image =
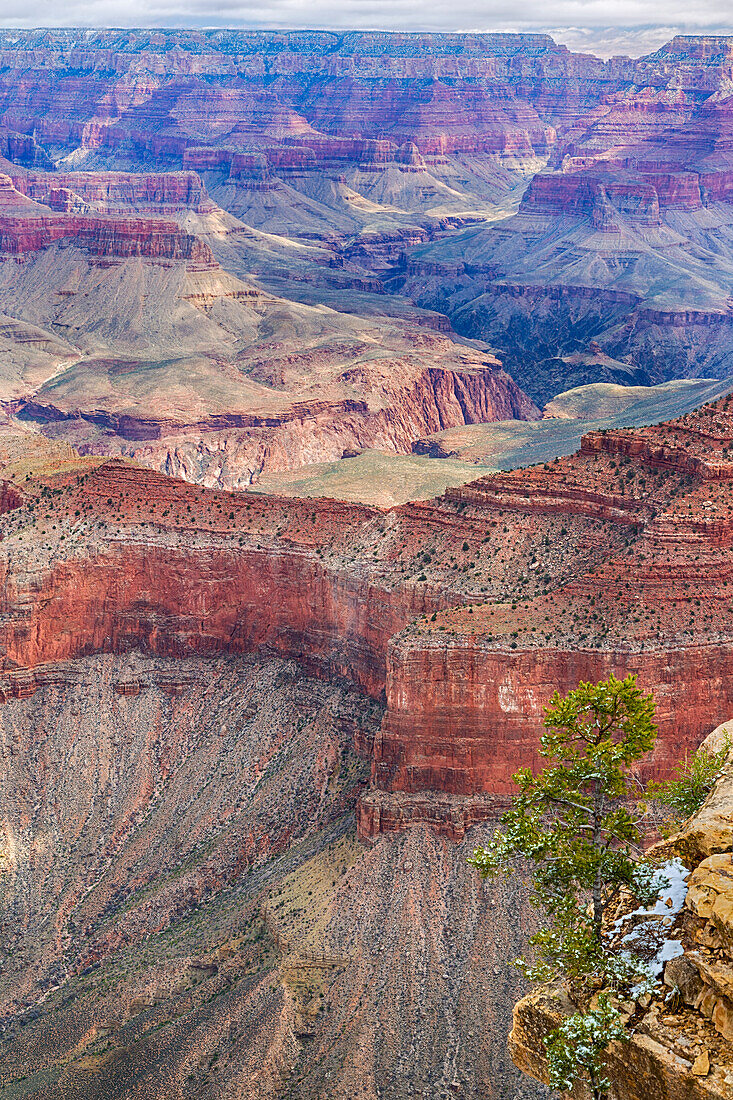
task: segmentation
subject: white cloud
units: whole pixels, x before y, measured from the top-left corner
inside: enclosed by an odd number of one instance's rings
[[[694,6],[687,0],[666,0],[658,21],[652,20],[649,0],[524,0],[519,16],[516,0],[454,0],[449,4],[426,5],[422,0],[293,0],[269,0],[261,2],[233,0],[69,0],[63,6],[44,0],[0,0],[0,27],[68,26],[163,27],[308,28],[456,31],[545,31],[571,48],[600,54],[629,53],[637,56],[651,51],[676,34],[733,34],[730,0],[699,0]]]

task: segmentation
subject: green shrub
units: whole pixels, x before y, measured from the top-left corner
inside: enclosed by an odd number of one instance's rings
[[[703,745],[690,757],[686,756],[684,761],[677,765],[674,777],[663,783],[649,783],[647,790],[648,796],[669,808],[671,815],[662,831],[668,835],[676,829],[682,821],[686,820],[698,811],[715,785],[728,759],[733,742],[726,730],[723,746],[716,752],[711,752]]]
[[[550,1085],[561,1092],[570,1092],[579,1081],[588,1080],[593,1100],[604,1100],[610,1085],[605,1073],[603,1054],[612,1041],[628,1041],[629,1036],[624,1027],[620,1014],[611,1004],[606,994],[601,994],[595,1007],[586,1012],[568,1017],[545,1039]]]

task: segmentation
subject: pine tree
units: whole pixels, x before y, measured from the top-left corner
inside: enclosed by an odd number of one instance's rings
[[[602,1056],[610,1040],[625,1035],[618,1014],[604,994],[602,1003],[590,1004],[595,989],[626,990],[645,970],[628,952],[622,956],[604,951],[603,926],[607,911],[625,888],[643,904],[658,896],[659,878],[653,882],[653,869],[640,860],[642,810],[635,801],[634,766],[655,746],[656,734],[654,697],[638,688],[634,675],[620,681],[612,675],[606,682],[582,683],[563,698],[556,691],[545,711],[540,753],[551,763],[536,776],[526,767],[513,776],[519,792],[488,845],[475,851],[470,861],[486,877],[512,869],[512,861],[519,855],[531,861],[532,902],[545,912],[549,924],[531,938],[539,960],[533,966],[518,960],[527,976],[538,981],[561,980],[582,1009],[547,1037],[548,1067],[553,1084],[586,1079],[596,1100],[606,1095]]]

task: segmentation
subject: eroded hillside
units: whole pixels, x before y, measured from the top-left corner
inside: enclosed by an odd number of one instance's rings
[[[424,832],[364,849],[354,838],[354,807],[369,768],[353,749],[372,740],[382,708],[354,689],[308,678],[295,662],[262,657],[164,658],[100,655],[47,666],[32,696],[7,701],[0,710],[3,792],[2,900],[4,920],[2,979],[2,1088],[18,1097],[353,1097],[395,1097],[450,1094],[503,1097],[518,1075],[508,1063],[503,1039],[518,981],[501,970],[503,958],[519,949],[524,929],[506,914],[522,905],[520,884],[487,893],[466,866],[467,849]]]
[[[242,488],[268,474],[333,463],[369,449],[403,457],[427,436],[480,423],[538,417],[538,407],[569,387],[601,381],[628,385],[730,375],[731,216],[730,111],[731,39],[678,38],[646,58],[602,60],[571,52],[545,35],[420,35],[179,31],[45,31],[2,33],[0,90],[0,403],[47,433],[95,454],[126,455],[161,471],[211,486]],[[437,485],[471,477],[454,467]]]
[[[517,767],[535,764],[544,702],[581,680],[631,672],[657,696],[660,736],[648,773],[660,777],[709,730],[711,715],[730,713],[733,592],[733,402],[731,398],[731,39],[680,39],[638,61],[575,55],[546,36],[50,30],[0,33],[0,901],[0,1091],[12,1098],[173,1098],[532,1100],[546,1094],[511,1066],[504,1042],[521,982],[505,963],[523,949],[533,919],[521,877],[485,888],[465,860],[502,811]],[[702,880],[689,950],[724,951],[725,920],[709,922],[714,879]],[[709,1024],[726,1043],[727,982],[705,956],[689,986],[714,991]],[[358,479],[378,482],[363,504]]]

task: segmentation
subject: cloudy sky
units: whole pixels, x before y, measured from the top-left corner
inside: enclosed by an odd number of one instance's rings
[[[733,0],[555,0],[456,0],[428,3],[423,0],[249,0],[64,0],[0,0],[0,27],[55,26],[118,26],[286,28],[378,28],[396,30],[546,31],[573,49],[584,49],[608,56],[615,53],[646,54],[676,34],[733,34]]]

